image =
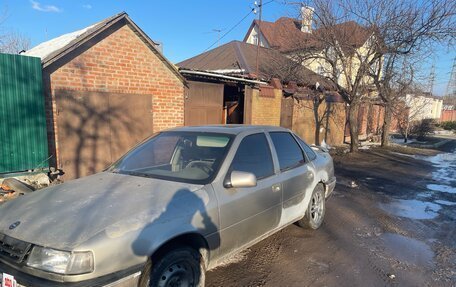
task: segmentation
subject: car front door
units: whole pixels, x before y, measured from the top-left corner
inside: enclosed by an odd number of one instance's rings
[[[311,164],[307,163],[303,151],[291,133],[287,132],[269,132],[275,150],[279,161],[280,173],[279,177],[282,182],[283,206],[280,225],[284,225],[295,221],[301,218],[304,214],[311,196],[315,184],[315,170]]]
[[[261,132],[244,136],[238,146],[233,145],[235,152],[225,176],[229,176],[232,171],[240,171],[253,173],[257,178],[257,185],[254,187],[242,188],[226,188],[221,181],[213,184],[219,201],[220,211],[220,231],[221,243],[219,251],[219,256],[223,256],[259,239],[264,235],[278,227],[280,221],[282,206],[282,194],[280,182],[277,176],[269,141],[265,133]]]

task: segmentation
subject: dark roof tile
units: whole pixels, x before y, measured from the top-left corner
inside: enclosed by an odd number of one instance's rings
[[[237,41],[232,41],[221,46],[176,64],[182,69],[210,71],[216,71],[220,73],[235,74],[250,77],[255,77],[256,71],[257,46],[243,42]],[[301,85],[310,86],[314,86],[317,81],[326,89],[331,89],[332,84],[323,77],[300,65],[294,62],[276,50],[262,47],[260,49],[259,64],[260,79],[269,80],[274,77],[280,78],[283,82],[295,81]]]

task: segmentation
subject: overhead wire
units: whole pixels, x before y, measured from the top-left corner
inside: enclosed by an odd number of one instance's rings
[[[218,40],[213,43],[202,52],[203,53],[207,52],[209,50],[214,46],[219,43],[220,43],[220,41],[237,27],[251,14],[255,11],[255,8],[251,8],[250,11],[235,24],[222,35]],[[271,3],[275,1],[276,0],[271,0],[267,2],[262,4],[262,6],[264,6]],[[200,60],[201,61],[205,59],[209,54],[205,54]],[[204,68],[204,65],[200,68],[200,69]]]

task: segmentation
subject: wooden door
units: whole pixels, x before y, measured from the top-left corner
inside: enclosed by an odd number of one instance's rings
[[[292,97],[287,97],[289,98],[282,97],[281,104],[281,111],[280,126],[285,128],[292,129],[293,115],[293,111],[294,101]]]
[[[223,124],[223,91],[224,85],[220,84],[197,82],[190,81],[188,89],[186,90],[185,105],[185,126],[213,124]]]

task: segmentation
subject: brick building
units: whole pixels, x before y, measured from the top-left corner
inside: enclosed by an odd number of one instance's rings
[[[184,79],[173,65],[162,54],[158,45],[153,41],[123,12],[84,29],[64,35],[41,44],[25,52],[26,55],[40,57],[42,61],[46,108],[49,149],[51,165],[63,170],[65,179],[75,178],[101,171],[136,144],[153,133],[164,129],[184,125]]]
[[[294,62],[276,50],[262,47],[259,48],[259,64],[257,72],[256,64],[258,46],[238,41],[233,41],[186,60],[177,64],[181,72],[188,79],[190,88],[187,92],[185,113],[186,117],[186,124],[203,124],[232,123],[282,126],[291,129],[310,143],[314,143],[316,126],[312,106],[314,96],[325,90],[329,91],[333,88],[325,78]],[[345,111],[342,103],[332,103],[328,120],[323,122],[320,127],[324,127],[321,138],[332,144],[341,144],[344,138]],[[212,89],[215,84],[221,85],[218,93]],[[318,113],[320,119],[325,112],[320,108]],[[193,109],[193,101],[197,101],[198,109]],[[217,117],[201,116],[205,114],[221,115]],[[192,88],[193,83],[198,83],[199,89]],[[289,89],[290,83],[294,83],[295,88]],[[317,92],[317,82],[320,88]],[[197,100],[202,97],[206,99]]]
[[[187,92],[185,113],[186,119],[186,125],[205,124],[245,124],[268,125],[280,125],[281,87],[274,87],[269,84],[270,75],[266,75],[264,65],[260,66],[261,77],[256,77],[256,59],[257,47],[238,41],[232,41],[221,46],[178,63],[181,72],[189,82],[189,88]],[[261,56],[265,58],[274,59],[278,58],[283,59],[282,55],[269,49],[261,48]],[[205,101],[199,101],[200,97],[206,97]],[[215,92],[214,85],[218,85],[219,89]],[[209,116],[201,117],[202,113]]]

